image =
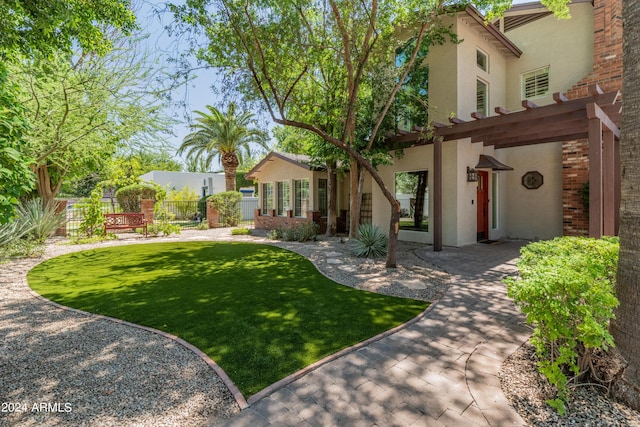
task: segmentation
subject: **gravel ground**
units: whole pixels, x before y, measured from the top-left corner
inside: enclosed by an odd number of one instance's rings
[[[544,402],[555,397],[553,390],[546,380],[536,369],[537,357],[532,345],[526,343],[513,354],[507,358],[503,364],[500,374],[501,385],[506,396],[517,411],[530,425],[538,427],[559,426],[640,426],[640,413],[614,401],[605,396],[601,388],[581,386],[574,389],[572,397],[567,406],[567,413],[562,417]]]
[[[229,418],[240,410],[220,378],[205,362],[188,349],[168,338],[102,318],[61,309],[33,296],[26,283],[26,273],[39,262],[61,254],[111,245],[179,240],[232,240],[229,230],[185,231],[179,236],[143,240],[133,235],[125,235],[123,239],[88,245],[62,245],[57,242],[48,245],[43,257],[33,260],[21,260],[0,264],[0,367],[0,426],[67,426],[71,425],[112,426],[157,426],[210,425],[215,421]],[[383,260],[374,261],[351,257],[348,252],[348,244],[337,238],[307,243],[275,243],[280,246],[307,256],[323,274],[345,285],[387,294],[434,301],[445,294],[450,278],[413,254],[418,245],[401,243],[398,254],[400,265],[396,270],[385,269]],[[273,243],[260,236],[235,236],[233,240]]]

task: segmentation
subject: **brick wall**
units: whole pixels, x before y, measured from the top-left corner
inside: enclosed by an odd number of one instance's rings
[[[622,0],[594,0],[594,66],[591,72],[567,91],[566,95],[570,100],[588,96],[588,86],[594,83],[598,84],[604,92],[608,92],[622,89]],[[589,165],[587,140],[564,142],[562,151],[563,165],[563,235],[588,235],[588,212],[584,208],[580,193],[585,182],[588,182],[588,171]]]
[[[144,215],[144,219],[146,220],[148,224],[152,224],[154,220],[154,214],[155,200],[151,199],[145,199],[141,200],[141,211]]]
[[[277,216],[275,210],[270,211],[269,215],[263,215],[260,209],[256,209],[254,213],[255,227],[257,229],[273,230],[273,229],[290,227],[298,225],[310,220],[315,222],[321,226],[319,233],[323,233],[326,229],[326,221],[321,221],[320,212],[308,211],[307,218],[293,217],[293,211],[289,210],[286,216]],[[323,224],[325,230],[321,229]]]

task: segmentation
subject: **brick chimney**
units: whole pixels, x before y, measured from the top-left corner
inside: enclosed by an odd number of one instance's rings
[[[623,35],[622,16],[622,0],[594,0],[594,66],[591,72],[567,91],[566,95],[570,100],[588,96],[587,88],[590,84],[597,83],[605,93],[617,90],[622,91],[622,39]],[[588,142],[584,140],[563,142],[563,235],[589,235],[588,210],[584,208],[583,201],[581,194],[584,186],[588,181]]]

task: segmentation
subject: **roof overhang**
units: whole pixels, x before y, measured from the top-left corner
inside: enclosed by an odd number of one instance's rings
[[[298,167],[308,170],[315,169],[308,163],[310,159],[306,156],[275,152],[271,152],[263,158],[260,162],[245,175],[245,179],[250,180],[255,180],[258,178],[254,175],[258,173],[268,165],[273,162],[278,160],[287,162]]]
[[[512,55],[518,58],[522,55],[522,51],[510,40],[492,24],[489,24],[478,10],[471,6],[468,6],[463,10],[470,19],[467,20],[471,26],[475,27],[486,34],[488,41],[494,45],[500,51],[507,55]]]
[[[480,155],[478,164],[474,167],[477,169],[490,169],[494,171],[512,171],[513,168],[502,163],[493,157],[488,155]]]

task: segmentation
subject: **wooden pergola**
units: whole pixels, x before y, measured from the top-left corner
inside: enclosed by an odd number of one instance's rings
[[[456,118],[450,118],[451,125],[434,123],[435,132],[429,137],[425,129],[419,128],[392,137],[388,140],[395,144],[434,144],[434,214],[433,223],[434,251],[442,251],[442,142],[470,138],[473,143],[482,143],[486,146],[493,146],[498,149],[545,143],[589,139],[589,236],[596,237],[618,234],[618,209],[620,201],[620,171],[619,146],[620,132],[619,128],[621,108],[620,91],[605,93],[595,84],[589,88],[589,96],[571,101],[559,93],[553,94],[554,104],[539,107],[529,101],[522,101],[523,111],[510,113],[502,107],[495,108],[496,116],[486,117],[479,113],[470,114],[474,120],[466,121]]]

